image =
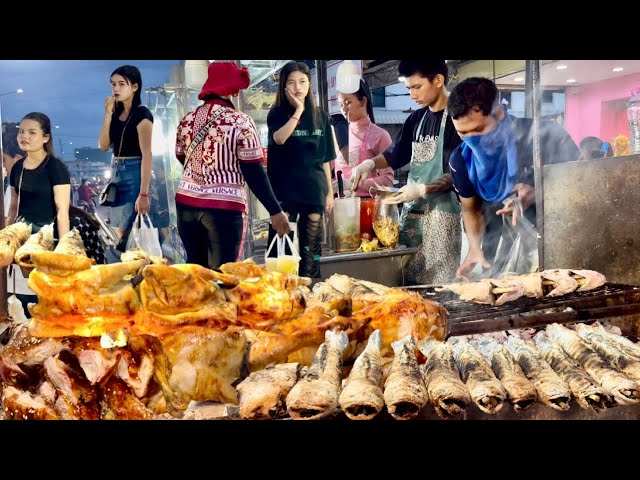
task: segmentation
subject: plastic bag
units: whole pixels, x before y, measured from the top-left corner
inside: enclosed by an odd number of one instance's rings
[[[265,268],[269,271],[276,271],[290,274],[297,275],[299,270],[299,265],[301,258],[295,246],[295,241],[297,238],[294,232],[294,242],[289,235],[280,236],[276,234],[271,242],[265,254]],[[277,251],[277,257],[269,257],[269,255],[275,244]],[[291,254],[286,253],[287,244]],[[294,223],[293,232],[297,231]]]
[[[492,263],[492,267],[483,274],[482,278],[501,278],[506,274],[522,274],[534,272],[538,267],[538,237],[536,227],[524,216],[520,203],[516,201],[515,205],[519,210],[519,215],[516,227],[511,224],[511,216],[503,214],[503,223],[501,236],[496,251],[495,257]]]
[[[158,229],[154,227],[148,214],[142,216],[138,214],[134,221],[127,245],[127,250],[139,248],[146,252],[147,254],[155,256],[162,257],[163,254],[159,239]]]

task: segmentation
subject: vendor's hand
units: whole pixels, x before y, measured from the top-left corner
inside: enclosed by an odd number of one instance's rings
[[[372,159],[367,159],[355,167],[353,169],[351,173],[351,181],[352,183],[351,188],[353,190],[357,190],[361,184],[375,168],[375,164]]]
[[[150,210],[150,203],[149,198],[150,197],[146,196],[139,195],[135,203],[135,210],[138,214],[142,215],[147,214]]]
[[[277,234],[281,236],[290,233],[290,227],[289,220],[287,216],[284,212],[280,212],[270,217],[270,221],[273,228],[277,233]]]
[[[477,264],[481,264],[485,268],[490,268],[491,266],[484,256],[481,250],[477,252],[469,251],[465,259],[457,270],[456,273],[456,278],[461,278],[467,280],[469,275],[474,268]]]
[[[512,225],[516,226],[521,212],[525,212],[529,207],[535,203],[535,189],[530,185],[522,183],[517,183],[511,191],[517,193],[517,199],[511,199],[506,202],[505,203],[504,207],[496,212],[497,215],[503,215],[512,214]],[[516,201],[520,203],[521,210],[516,207]]]
[[[421,183],[415,183],[411,184],[408,184],[402,187],[399,192],[391,196],[386,197],[383,199],[383,203],[390,204],[395,204],[412,202],[426,195],[426,185]]]
[[[334,202],[333,192],[334,191],[330,190],[326,198],[325,210],[326,214],[330,214],[333,208]]]
[[[113,114],[115,107],[115,97],[113,96],[108,96],[105,101],[105,115],[109,115],[109,116]]]

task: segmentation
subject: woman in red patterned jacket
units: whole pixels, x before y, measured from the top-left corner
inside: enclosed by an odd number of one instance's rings
[[[225,263],[241,259],[246,229],[247,200],[245,194],[245,181],[259,200],[270,213],[272,226],[280,236],[289,232],[288,220],[275,197],[263,167],[263,152],[256,126],[251,117],[236,110],[229,98],[249,86],[249,74],[246,68],[241,69],[231,62],[214,62],[209,65],[207,80],[197,98],[205,102],[182,119],[177,129],[176,156],[184,165],[184,173],[176,194],[176,202],[179,232],[187,253],[187,261],[214,269]]]

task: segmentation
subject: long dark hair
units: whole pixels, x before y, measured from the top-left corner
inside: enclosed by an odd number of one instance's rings
[[[140,69],[132,65],[125,65],[117,68],[110,74],[110,79],[115,75],[119,75],[123,77],[128,84],[132,86],[137,83],[138,88],[134,93],[131,111],[132,111],[141,104],[142,81]],[[122,102],[117,102],[116,107],[112,115],[112,118],[116,118],[121,114],[124,109]]]
[[[373,107],[372,96],[370,89],[366,82],[362,79],[360,79],[360,86],[357,92],[354,93],[360,102],[363,98],[367,98],[366,110],[371,122],[375,123]]]
[[[278,91],[275,102],[275,106],[284,109],[289,115],[293,114],[295,110],[288,100],[285,91],[287,79],[292,72],[301,72],[307,76],[309,83],[309,90],[304,100],[305,109],[303,113],[303,117],[311,114],[312,123],[314,129],[318,128],[319,123],[318,118],[318,110],[314,104],[311,74],[308,65],[302,62],[291,61],[283,66],[280,72],[279,77]]]
[[[53,137],[51,131],[51,122],[49,118],[46,114],[39,112],[30,112],[23,117],[22,120],[33,120],[39,123],[44,135],[49,135],[49,141],[44,144],[44,149],[46,153],[50,156],[55,156],[55,153],[53,145]]]

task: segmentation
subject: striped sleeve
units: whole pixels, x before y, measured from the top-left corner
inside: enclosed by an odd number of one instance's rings
[[[255,123],[251,117],[246,116],[246,120],[241,127],[237,138],[236,149],[237,157],[240,162],[246,162],[257,163],[263,161],[263,151]]]

